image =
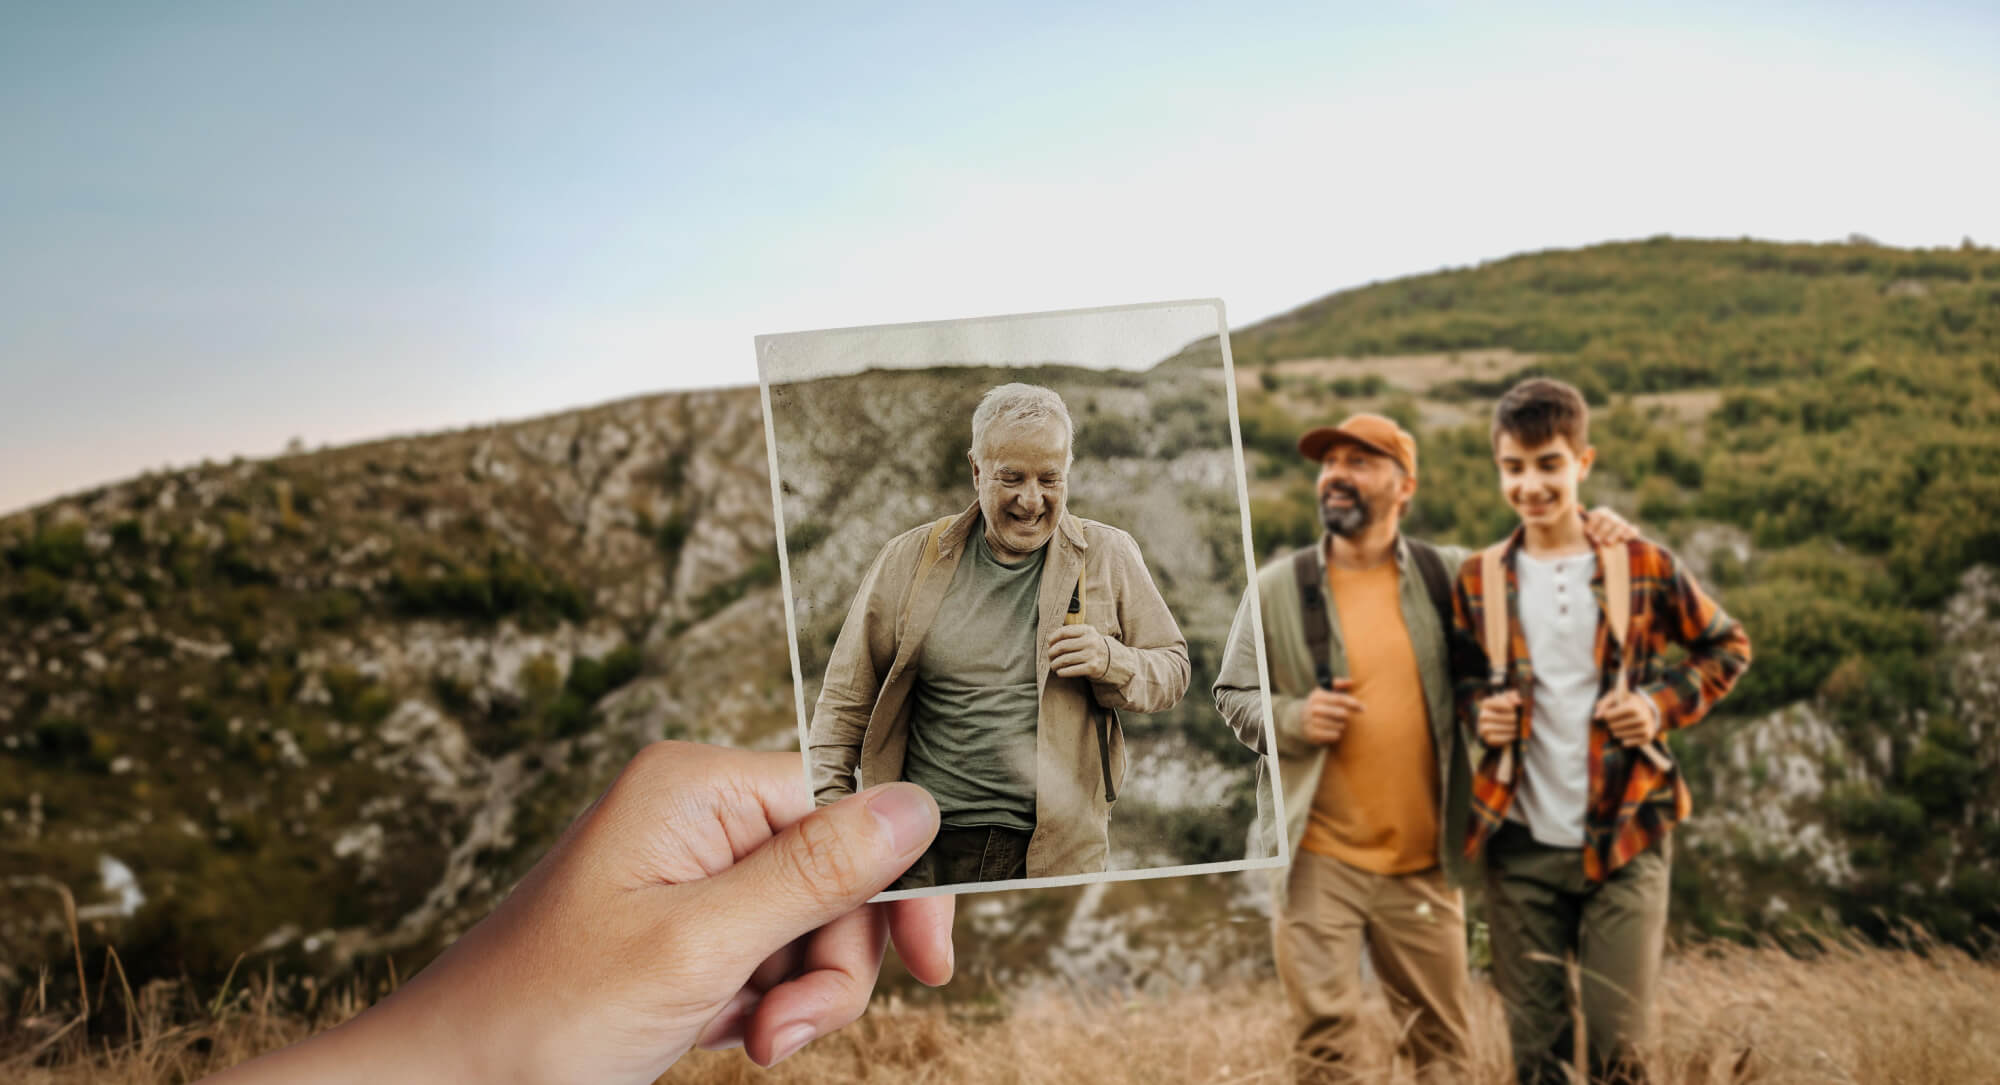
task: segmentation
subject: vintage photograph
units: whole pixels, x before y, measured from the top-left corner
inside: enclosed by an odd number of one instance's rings
[[[1209,694],[1247,571],[1247,532],[1221,302],[1198,301],[765,336],[757,339],[797,673],[801,746],[812,791],[820,805],[890,780],[920,784],[938,803],[939,836],[890,893],[1106,875],[1214,870],[1278,855],[1267,836],[1256,839],[1259,735],[1241,739],[1215,713]]]

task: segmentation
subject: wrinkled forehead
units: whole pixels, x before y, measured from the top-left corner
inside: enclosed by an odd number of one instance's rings
[[[1012,421],[996,422],[986,430],[977,458],[991,470],[1008,469],[1037,472],[1053,467],[1059,471],[1067,465],[1070,451],[1066,427],[1057,419],[1030,422]]]

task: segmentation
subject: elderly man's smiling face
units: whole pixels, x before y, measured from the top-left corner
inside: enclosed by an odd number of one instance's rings
[[[985,536],[997,559],[1009,564],[1024,559],[1048,542],[1064,510],[1070,448],[1065,426],[1057,420],[996,422],[985,432],[983,446],[969,452],[979,504],[985,523]]]

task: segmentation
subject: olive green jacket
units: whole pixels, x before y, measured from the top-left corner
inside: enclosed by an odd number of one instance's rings
[[[1306,741],[1303,731],[1305,701],[1315,685],[1316,668],[1306,643],[1301,602],[1290,553],[1260,568],[1255,596],[1260,602],[1280,784],[1284,805],[1284,829],[1290,855],[1296,856],[1325,764],[1326,747]],[[1467,816],[1471,765],[1466,742],[1457,724],[1446,634],[1407,544],[1399,537],[1396,544],[1401,612],[1419,668],[1439,780],[1439,864],[1453,884],[1461,884],[1466,872],[1462,852]],[[1244,744],[1263,749],[1264,714],[1258,680],[1256,635],[1249,609],[1253,595],[1247,591],[1237,611],[1212,694],[1219,710]],[[1259,766],[1259,852],[1277,855],[1276,821]],[[1338,677],[1348,672],[1337,608],[1328,603],[1330,670]],[[1456,547],[1438,547],[1448,574],[1454,574],[1469,552]],[[1329,535],[1323,534],[1317,550],[1323,584]]]
[[[1179,703],[1191,678],[1187,645],[1128,532],[1065,513],[1051,537],[1040,582],[1036,672],[1040,695],[1037,737],[1036,825],[1027,856],[1028,877],[1097,872],[1107,867],[1109,807],[1095,716],[1109,716],[1109,769],[1115,789],[1125,770],[1124,740],[1113,710],[1161,712]],[[976,502],[943,530],[937,561],[913,584],[932,529],[928,523],[901,534],[884,547],[858,587],[830,658],[808,732],[808,755],[816,801],[826,804],[864,787],[902,778],[909,733],[917,658],[972,533],[984,529]],[[1108,638],[1110,666],[1100,679],[1064,678],[1050,674],[1045,646],[1064,621],[1072,591],[1084,569],[1084,618]]]

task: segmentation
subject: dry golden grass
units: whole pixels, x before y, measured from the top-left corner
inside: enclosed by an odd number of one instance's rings
[[[1803,960],[1773,948],[1718,947],[1681,953],[1668,962],[1660,993],[1660,1024],[1648,1060],[1655,1080],[1670,1085],[1735,1082],[1971,1083],[2000,1081],[2000,962],[1933,947],[1919,953],[1844,944]],[[1282,1082],[1288,1035],[1279,990],[1268,982],[1125,1001],[1031,1000],[1008,1007],[907,1006],[885,999],[853,1026],[808,1048],[767,1074],[735,1051],[690,1053],[664,1080],[672,1082],[819,1083],[893,1082],[1034,1085],[1076,1082]],[[54,1031],[47,1012],[25,1012],[12,1033],[0,1039],[0,1080],[36,1085],[94,1082],[133,1085],[188,1081],[347,1018],[365,1002],[352,987],[298,1015],[275,1010],[274,981],[260,975],[231,996],[203,1004],[173,985],[153,985],[122,1010],[96,1018],[101,1035]],[[1510,1081],[1499,1000],[1483,982],[1475,985],[1473,1052],[1476,1083]],[[1395,1025],[1380,998],[1370,1000],[1365,1026],[1371,1055],[1361,1080],[1386,1084],[1414,1081],[1410,1068],[1386,1059]]]

